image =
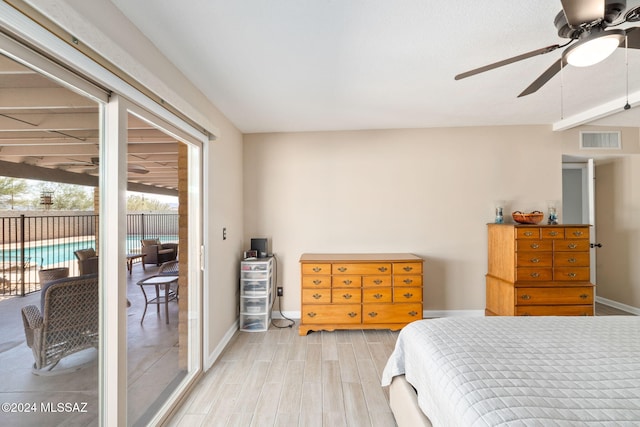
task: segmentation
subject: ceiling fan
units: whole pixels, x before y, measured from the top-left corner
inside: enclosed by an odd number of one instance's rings
[[[83,172],[89,174],[97,174],[99,169],[99,157],[92,157],[90,161],[77,160],[77,161],[56,164],[57,167],[64,167],[69,168],[84,167]],[[149,170],[143,166],[138,164],[128,163],[127,168],[129,173],[145,174],[149,173]]]
[[[522,97],[537,91],[561,70],[567,64],[580,67],[593,65],[605,59],[619,47],[626,47],[640,50],[640,27],[632,27],[625,29],[606,29],[628,22],[640,22],[640,6],[635,7],[626,12],[622,19],[618,19],[626,9],[626,0],[561,0],[562,9],[555,17],[554,24],[560,37],[570,39],[567,43],[561,45],[557,44],[541,48],[456,75],[454,80],[459,80],[528,58],[548,53],[567,46],[559,58],[517,97]]]

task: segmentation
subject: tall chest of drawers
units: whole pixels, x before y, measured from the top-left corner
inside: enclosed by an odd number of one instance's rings
[[[301,318],[299,330],[300,335],[306,335],[309,331],[318,330],[353,329],[399,329],[412,321],[422,319],[423,307],[423,260],[414,254],[303,254],[300,259],[301,269]]]
[[[594,286],[590,281],[590,246],[588,225],[536,225],[488,224],[488,272],[486,276],[486,315],[594,315]]]

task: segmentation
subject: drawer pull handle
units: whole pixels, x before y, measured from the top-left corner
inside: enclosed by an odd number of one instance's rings
[[[538,249],[540,247],[539,244],[535,243],[534,243],[529,246],[533,249]]]
[[[317,280],[317,279],[313,281],[313,284],[316,285],[320,285],[322,282],[322,280]]]
[[[316,293],[312,295],[313,298],[317,300],[317,299],[321,299],[322,297],[322,295],[317,293]]]
[[[410,298],[413,297],[413,294],[411,293],[406,293],[402,295],[406,298]]]
[[[581,294],[580,297],[582,299],[587,299],[588,297],[588,295],[586,294]]]
[[[570,249],[574,249],[577,248],[577,245],[573,243],[569,243],[571,244],[568,244],[568,248]]]
[[[540,259],[536,258],[532,258],[530,261],[533,263],[539,263],[540,261]]]
[[[357,316],[357,313],[353,312],[349,312],[348,315],[349,317],[353,318]]]
[[[377,269],[381,272],[385,272],[387,271],[387,267],[380,267]]]
[[[344,294],[343,297],[345,299],[351,299],[352,297],[352,295],[347,293],[348,294]]]
[[[412,271],[413,267],[407,266],[406,266],[402,269],[407,272],[408,272]]]
[[[378,293],[374,294],[376,295],[373,295],[374,298],[379,299],[383,297],[383,295]]]
[[[527,294],[525,294],[520,297],[524,300],[530,300],[531,298],[531,296]]]
[[[540,276],[541,275],[537,272],[533,272],[529,275],[533,278],[539,278]]]
[[[521,316],[532,316],[528,313],[522,313]]]
[[[383,282],[381,281],[383,280],[377,279],[373,281],[374,284],[379,285]]]
[[[343,272],[347,271],[347,268],[345,267],[340,267],[339,266],[338,271]]]
[[[568,261],[570,263],[575,263],[578,261],[574,258],[569,258]]]
[[[316,316],[317,314],[314,312],[310,312],[306,314],[308,315],[308,316],[312,318]]]
[[[317,273],[318,272],[319,272],[323,269],[320,267],[313,267],[313,269],[312,270]]]
[[[558,232],[556,231],[552,231],[548,234],[551,236],[557,236],[558,234]]]
[[[405,279],[403,282],[406,284],[410,284],[414,281],[411,279]]]
[[[533,232],[529,231],[527,231],[523,234],[528,237],[533,236]]]
[[[370,312],[367,314],[371,317],[375,317],[379,314],[376,312]]]
[[[418,313],[415,311],[410,311],[408,314],[413,317],[414,315],[415,317]]]
[[[581,231],[574,231],[573,234],[574,236],[578,237],[583,235],[583,232]]]
[[[569,272],[568,274],[567,272],[567,276],[571,278],[574,278],[578,275],[574,272]]]
[[[345,280],[342,282],[346,285],[348,285],[352,284],[352,281],[351,280]]]

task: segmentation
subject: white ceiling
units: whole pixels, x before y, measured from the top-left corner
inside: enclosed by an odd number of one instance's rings
[[[463,80],[453,81],[456,74],[542,47],[567,41],[558,37],[553,22],[561,7],[559,0],[521,1],[350,0],[156,0],[152,1],[111,0],[243,133],[290,131],[437,127],[487,125],[550,124],[613,100],[624,98],[626,93],[625,52],[621,48],[604,62],[586,69],[568,67],[535,94],[520,99],[516,96],[561,56],[561,49]],[[640,50],[629,50],[629,92],[640,92]],[[633,108],[616,119],[619,126],[640,126],[639,116]],[[628,0],[628,8],[640,2]]]

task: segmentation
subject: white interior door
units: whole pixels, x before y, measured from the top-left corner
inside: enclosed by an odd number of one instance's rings
[[[590,243],[592,248],[590,252],[590,282],[595,284],[596,272],[596,251],[594,245],[596,245],[595,196],[595,168],[593,159],[586,159],[578,161],[574,160],[563,163],[563,203],[562,222],[566,224],[587,224],[591,225],[590,236]]]
[[[587,194],[588,216],[588,222],[591,226],[590,235],[590,280],[594,285],[596,282],[596,241],[595,200],[595,167],[593,159],[588,159],[586,170],[586,186],[585,190]]]

